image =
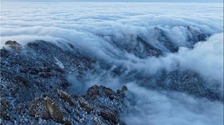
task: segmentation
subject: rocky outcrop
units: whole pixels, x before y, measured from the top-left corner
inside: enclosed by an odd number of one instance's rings
[[[84,73],[88,72],[93,69],[94,60],[79,54],[71,44],[70,47],[74,49],[71,51],[66,51],[59,47],[49,42],[39,41],[31,42],[24,46],[15,41],[7,41],[4,46],[0,51],[1,57],[0,80],[1,78],[0,91],[0,120],[1,124],[47,124],[45,125],[54,124],[64,124],[68,125],[73,124],[124,124],[119,118],[119,114],[126,109],[124,102],[124,92],[122,91],[115,92],[108,88],[101,86],[93,86],[88,90],[86,95],[80,96],[73,95],[66,92],[69,84],[66,78],[67,74],[71,73],[76,73],[76,77],[81,78],[83,77]],[[98,93],[97,95],[92,94],[94,91]]]
[[[64,49],[52,43],[38,40],[24,45],[24,46],[15,41],[6,41],[5,46],[0,51],[1,60],[0,63],[0,78],[1,82],[0,87],[0,116],[2,124],[51,124],[77,124],[81,125],[92,124],[99,125],[103,124],[110,125],[124,124],[119,118],[119,114],[126,111],[125,101],[125,91],[129,91],[127,87],[123,85],[122,90],[114,91],[103,86],[93,86],[88,89],[85,95],[75,95],[70,93],[69,88],[71,84],[67,78],[68,74],[72,74],[78,82],[82,83],[82,81],[89,80],[89,75],[96,76],[102,72],[104,72],[101,79],[107,79],[107,75],[113,78],[118,78],[123,83],[136,82],[140,85],[153,90],[177,91],[187,93],[197,97],[204,97],[210,100],[223,101],[223,96],[218,88],[221,86],[206,86],[208,83],[197,73],[189,70],[177,69],[169,72],[163,69],[162,69],[155,74],[145,74],[134,69],[123,66],[110,63],[105,60],[98,59],[87,55],[82,54],[80,50],[71,44],[66,44],[68,48]],[[111,41],[113,45],[130,53],[132,53],[138,57],[143,59],[149,56],[160,56],[162,51],[162,50],[152,46],[139,36],[137,38],[133,38],[135,46],[119,45],[112,40]],[[173,45],[172,41],[167,37],[166,32],[158,28],[155,28],[157,34],[155,38],[159,41],[171,52],[176,52],[178,47]],[[195,43],[200,40],[204,40],[207,36],[191,27],[188,27],[189,32],[196,32],[194,36],[190,35],[189,38],[190,41]],[[191,41],[191,38],[196,41]],[[142,47],[144,48],[142,52]]]
[[[60,88],[64,89],[68,87],[69,83],[67,82],[66,75],[71,72],[76,72],[77,77],[82,77],[83,72],[90,70],[94,62],[90,59],[77,54],[70,51],[65,51],[57,46],[47,42],[40,41],[36,41],[28,44],[24,46],[22,50],[18,51],[19,50],[12,47],[16,47],[14,46],[22,47],[22,45],[15,41],[6,41],[6,46],[0,50],[1,59],[0,70],[0,76],[1,80],[0,89],[1,97],[11,97],[15,98],[15,102],[18,103],[25,101],[29,101],[44,92],[54,88]],[[57,64],[61,59],[61,65],[64,65],[64,68]],[[12,48],[8,48],[8,46]]]
[[[204,32],[198,28],[194,26],[184,26],[182,27],[186,36],[185,35],[186,40],[184,44],[182,45],[178,45],[177,42],[170,37],[169,31],[163,28],[155,26],[148,29],[150,33],[145,36],[146,35],[138,34],[122,34],[122,38],[114,35],[110,35],[102,36],[109,44],[122,52],[125,52],[129,54],[132,54],[137,57],[143,59],[154,56],[155,57],[163,56],[167,54],[168,53],[173,53],[178,52],[179,48],[182,47],[193,48],[193,47],[197,42],[201,41],[205,41],[211,34]],[[115,54],[111,53],[114,57],[119,59],[120,55]]]
[[[6,120],[11,120],[10,115],[9,117],[9,113],[12,109],[12,108],[9,101],[5,98],[1,98],[0,101],[0,117]]]
[[[18,43],[17,42],[12,40],[9,40],[5,42],[5,45],[10,48],[14,50],[15,51],[20,51],[22,49],[22,45]]]
[[[124,102],[125,96],[124,90],[115,92],[112,90],[103,86],[98,86],[96,85],[89,88],[86,95],[80,96],[71,95],[62,90],[58,89],[54,89],[47,92],[43,93],[38,97],[32,100],[27,102],[21,103],[13,107],[6,99],[1,99],[1,109],[0,107],[2,123],[5,124],[26,124],[30,123],[37,124],[56,124],[56,123],[68,125],[77,124],[93,124],[98,125],[102,124],[115,125],[120,124],[120,125],[124,124],[119,118],[120,113],[124,112],[127,109]]]

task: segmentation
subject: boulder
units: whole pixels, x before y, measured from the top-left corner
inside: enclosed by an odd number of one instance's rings
[[[22,49],[22,45],[17,42],[18,41],[9,40],[5,42],[5,45],[16,51],[20,51]]]

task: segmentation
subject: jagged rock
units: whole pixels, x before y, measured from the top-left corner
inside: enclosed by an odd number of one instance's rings
[[[89,103],[89,102],[84,99],[85,98],[80,98],[79,101],[80,106],[86,111],[88,112],[86,113],[92,113],[90,112],[94,110],[93,109]]]
[[[205,41],[207,37],[211,36],[210,35],[203,32],[199,29],[194,26],[187,26],[188,31],[192,34],[191,37],[190,37],[187,39],[193,43],[193,44],[199,41]]]
[[[41,41],[34,41],[24,46],[25,51],[18,52],[8,50],[8,48],[3,48],[0,50],[1,54],[1,60],[0,77],[1,81],[0,88],[0,97],[13,100],[2,101],[0,107],[3,124],[7,124],[15,119],[18,124],[28,124],[28,121],[37,124],[54,124],[58,123],[63,124],[106,124],[111,125],[124,123],[119,119],[119,115],[127,108],[124,102],[125,98],[125,93],[129,89],[125,86],[116,92],[109,88],[102,86],[93,86],[88,89],[86,94],[82,96],[73,95],[66,90],[69,85],[67,78],[67,74],[75,74],[75,76],[79,82],[89,79],[87,73],[95,75],[104,70],[113,76],[119,76],[120,79],[126,83],[135,81],[137,80],[140,86],[147,86],[147,88],[171,90],[184,92],[201,97],[205,97],[212,100],[222,100],[221,94],[212,90],[204,86],[205,81],[196,73],[192,71],[185,71],[179,70],[171,72],[158,72],[156,76],[145,74],[134,69],[128,69],[124,66],[120,65],[114,68],[114,64],[109,64],[105,61],[101,60],[98,62],[90,57],[80,54],[77,48],[70,46],[75,50],[69,51],[61,48],[52,43]],[[143,38],[139,36],[133,36],[132,41],[137,46],[131,47],[118,44],[113,45],[124,51],[133,54],[138,57],[143,59],[149,56],[159,56],[162,54],[160,50],[152,46]],[[5,44],[12,49],[17,50],[21,45],[14,41],[10,41]],[[165,32],[163,35],[157,37],[160,41],[167,40]],[[204,36],[199,36],[203,32],[198,32],[197,40],[202,40]],[[172,45],[170,49],[176,49]],[[114,55],[119,59],[119,55]],[[94,67],[99,64],[101,66]],[[194,29],[195,32],[199,30]],[[44,123],[39,123],[41,121]]]
[[[11,109],[12,111],[12,108],[9,102],[6,98],[1,98],[0,101],[0,118],[2,118],[6,120],[11,120],[9,113]]]
[[[8,57],[9,55],[9,51],[8,53],[7,48],[6,50],[4,46],[1,50],[0,48],[0,57]]]
[[[105,96],[111,99],[112,101],[114,93],[112,90],[112,89],[104,87],[105,86],[99,86],[95,85],[91,87],[90,87],[87,92],[87,95],[91,97],[101,96]]]
[[[47,97],[45,98],[44,99],[44,104],[45,108],[48,112],[52,118],[54,120],[58,122],[62,122],[63,118],[63,111],[61,111],[59,106],[58,106],[57,102],[51,100],[51,99]]]
[[[9,40],[5,42],[5,45],[16,51],[20,51],[22,49],[22,45],[17,42],[12,40]]]
[[[31,115],[31,116],[39,118],[39,117],[42,118],[46,119],[46,120],[50,119],[50,115],[46,107],[45,106],[45,99],[43,98],[38,98],[36,99],[30,103],[29,108],[29,115]]]
[[[94,87],[96,92],[100,93],[94,97],[87,95],[81,96],[72,95],[66,92],[66,89],[69,85],[65,77],[68,72],[72,69],[72,72],[77,69],[78,73],[78,77],[81,77],[82,72],[86,72],[91,66],[94,61],[81,55],[76,55],[72,52],[65,51],[55,45],[41,41],[28,44],[23,48],[27,50],[15,54],[16,51],[11,51],[6,48],[1,48],[1,63],[0,74],[1,82],[0,86],[1,97],[6,97],[11,98],[15,101],[12,102],[13,107],[5,107],[10,105],[6,104],[7,101],[2,101],[1,106],[1,116],[3,124],[11,124],[16,121],[19,124],[27,124],[28,121],[36,124],[40,124],[39,122],[42,118],[43,124],[53,124],[57,123],[66,124],[89,124],[94,122],[93,117],[95,117],[102,123],[106,122],[104,118],[97,114],[101,111],[100,107],[104,106],[112,111],[115,110],[119,110],[119,114],[122,107],[125,108],[123,101],[124,98],[110,89],[102,86]],[[16,41],[7,41],[6,46],[16,49],[16,46],[20,46]],[[50,58],[57,55],[57,61],[61,61],[65,68],[63,69],[55,63],[55,58]],[[9,117],[13,115],[13,121],[11,117]]]
[[[71,97],[72,98],[69,94],[63,91],[58,89],[57,91],[61,99],[68,103],[69,103],[69,105],[73,106],[76,104],[72,101]]]
[[[127,86],[123,85],[125,86],[122,86],[122,91],[127,91],[128,90]]]
[[[17,81],[15,82],[21,83],[26,87],[30,87],[29,81],[26,79],[22,77],[18,76],[16,76],[15,80]]]
[[[116,115],[116,114],[106,111],[100,111],[99,114],[102,118],[103,116],[103,120],[104,119],[112,123],[112,124],[116,124],[118,121]]]
[[[13,108],[6,106],[10,106],[6,99],[1,99],[1,108],[0,106],[1,114],[1,118],[3,118],[3,124],[11,124],[11,121],[15,121],[19,124],[27,124],[31,122],[36,124],[54,124],[58,123],[67,125],[78,124],[106,124],[110,125],[119,124],[125,124],[119,119],[119,115],[123,112],[127,110],[124,101],[124,96],[121,96],[123,92],[119,89],[120,93],[117,93],[110,89],[103,86],[95,86],[97,85],[91,87],[86,91],[90,92],[85,94],[87,95],[79,96],[72,95],[60,89],[53,89],[43,93],[38,97],[32,101],[19,104]],[[11,120],[10,115],[14,115],[15,119]],[[93,92],[98,92],[97,95],[90,94]],[[115,99],[111,100],[109,96],[113,96]],[[40,120],[45,122],[44,123],[40,123]]]
[[[39,117],[42,118],[47,119],[45,120],[51,119],[55,120],[57,122],[61,123],[63,119],[63,110],[62,112],[60,108],[57,103],[57,102],[54,101],[47,97],[45,98],[41,98],[35,99],[35,100],[31,102],[29,109],[29,114],[32,116],[39,118]]]

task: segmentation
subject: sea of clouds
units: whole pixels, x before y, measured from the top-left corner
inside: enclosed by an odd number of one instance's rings
[[[61,2],[57,3],[40,3],[36,2],[30,3],[12,3],[1,3],[0,16],[1,20],[0,41],[0,47],[2,48],[6,40],[15,40],[24,45],[28,42],[35,40],[44,40],[52,42],[59,45],[58,43],[71,43],[77,47],[83,53],[94,58],[104,60],[116,66],[124,66],[128,71],[134,69],[145,74],[154,74],[160,69],[165,69],[170,72],[176,68],[189,69],[200,74],[207,80],[216,80],[220,85],[220,89],[223,90],[223,5],[220,3],[215,4],[173,3],[83,3],[65,3]],[[137,85],[134,83],[127,83],[129,91],[128,96],[128,103],[130,111],[122,117],[128,125],[161,125],[165,124],[172,125],[190,125],[223,125],[223,102],[213,102],[206,99],[196,98],[183,93],[153,91]],[[119,40],[119,44],[132,46],[127,40],[139,36],[149,41],[153,41],[153,35],[150,35],[155,27],[159,27],[165,31],[173,42],[180,47],[178,53],[168,53],[161,57],[152,57],[141,59],[130,53],[123,52],[111,45],[109,41],[112,36]],[[204,42],[196,43],[193,48],[189,48],[186,37],[186,26],[193,26],[206,33],[212,35]],[[115,83],[106,86],[117,88],[120,87],[118,78],[115,79],[111,78],[106,81]],[[92,77],[90,85],[102,82],[99,77]],[[68,80],[78,82],[77,80],[68,76]],[[76,83],[75,88],[81,88],[83,87]],[[155,46],[161,46],[156,41]]]

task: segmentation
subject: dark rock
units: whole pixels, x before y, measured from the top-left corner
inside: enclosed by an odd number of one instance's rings
[[[57,102],[54,101],[47,97],[45,98],[44,99],[44,104],[45,108],[48,112],[53,120],[55,120],[55,121],[60,123],[64,121],[62,121],[63,119],[63,110],[62,112],[60,108],[57,103]]]
[[[122,86],[122,91],[127,91],[128,90],[127,86],[123,85],[125,86]]]
[[[103,119],[107,120],[113,124],[117,124],[118,122],[118,118],[117,120],[116,114],[114,114],[110,112],[104,111],[100,111],[99,114],[102,118],[103,116]]]
[[[95,86],[90,87],[87,92],[87,95],[93,97],[95,97],[99,95],[105,95],[105,96],[110,98],[113,94],[113,93],[112,89],[108,88],[107,88],[103,86],[93,85]]]
[[[17,42],[12,40],[9,40],[5,42],[5,45],[10,47],[12,49],[16,51],[20,51],[22,49],[22,45],[18,43]]]
[[[22,77],[18,76],[15,78],[16,82],[21,83],[25,86],[28,87],[30,87],[29,81],[26,79]]]
[[[3,49],[0,49],[0,57],[5,57],[5,58],[9,57],[9,53],[3,46]]]
[[[30,106],[29,107],[29,113],[30,115],[38,118],[42,118],[47,120],[52,119],[56,121],[57,122],[61,123],[63,119],[63,110],[62,112],[60,108],[57,103],[57,102],[54,101],[47,97],[45,98],[38,98],[31,102]]]
[[[57,91],[61,99],[68,103],[69,103],[69,105],[73,106],[76,104],[72,101],[71,97],[72,98],[70,95],[63,91],[58,89]]]
[[[9,115],[10,110],[12,110],[11,105],[10,105],[8,100],[5,98],[1,98],[0,101],[0,117],[6,120],[11,120],[10,116]]]
[[[110,89],[103,86],[94,86],[88,89],[89,92],[100,92],[96,95],[92,96],[86,93],[86,95],[80,96],[71,95],[60,89],[52,89],[44,93],[35,99],[34,100],[18,104],[15,108],[12,108],[6,99],[1,99],[0,112],[1,110],[1,118],[3,118],[3,124],[8,124],[15,120],[19,124],[27,124],[30,122],[37,124],[56,124],[58,123],[67,125],[78,124],[83,124],[102,123],[110,125],[119,124],[124,124],[119,118],[120,113],[126,111],[126,107],[123,102],[124,98]],[[107,96],[113,96],[117,100],[112,100]],[[15,119],[11,119],[10,115],[14,115]],[[39,123],[41,119],[44,119],[44,123]]]
[[[30,103],[29,108],[29,115],[34,116],[32,117],[42,118],[47,120],[51,118],[49,113],[46,107],[45,106],[45,99],[43,98],[38,98],[36,99]]]
[[[85,99],[81,98],[79,101],[80,106],[86,111],[88,112],[86,113],[92,113],[90,112],[94,109],[90,106],[89,101],[88,103]]]

